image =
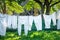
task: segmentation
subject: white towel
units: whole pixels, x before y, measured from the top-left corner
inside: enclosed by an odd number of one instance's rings
[[[29,16],[29,31],[31,31],[33,20],[33,16]]]
[[[60,29],[60,19],[58,19],[57,24],[57,29]]]
[[[5,17],[3,14],[1,17],[0,15],[0,34],[1,36],[5,36],[6,32],[6,25],[7,27]]]
[[[34,20],[37,30],[37,31],[42,30],[42,20],[41,15],[37,16],[33,16]]]
[[[57,25],[56,24],[56,12],[54,12],[51,16],[51,18],[53,22],[53,26]]]
[[[21,35],[21,25],[24,24],[24,30],[26,36],[28,33],[28,25],[29,27],[28,22],[28,16],[18,16],[18,34]]]
[[[13,15],[11,19],[12,19],[12,28],[15,29],[17,28],[17,16]]]
[[[50,28],[51,20],[51,15],[42,15],[44,16],[45,24],[45,28],[49,28],[48,29]]]
[[[12,20],[12,16],[10,15],[9,14],[7,20],[8,18],[7,24],[8,22],[8,28],[11,28]]]

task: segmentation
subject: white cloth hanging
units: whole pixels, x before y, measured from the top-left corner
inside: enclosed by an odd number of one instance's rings
[[[53,26],[57,25],[56,24],[56,12],[54,12],[51,16],[51,18],[53,22]]]
[[[17,16],[13,15],[11,19],[12,19],[12,28],[15,29],[17,28]]]
[[[57,24],[57,29],[60,29],[60,9],[57,13],[57,21],[58,19]]]
[[[45,15],[44,13],[43,17],[44,15],[45,24],[45,28],[49,28],[48,29],[50,28],[51,20],[51,15]]]
[[[4,17],[3,13],[0,17],[0,34],[1,36],[5,36],[6,32],[6,27],[7,27],[5,15]]]
[[[29,16],[29,31],[31,31],[33,20],[33,16]]]
[[[12,20],[12,16],[10,15],[8,15],[8,19],[7,17],[8,21],[7,20],[8,25],[9,30],[11,28]]]
[[[33,16],[34,20],[37,30],[37,31],[42,30],[42,20],[41,15],[37,16]]]
[[[4,14],[5,18],[5,22],[4,22],[6,27],[8,27],[8,21],[7,23],[8,19],[8,15],[6,14]]]
[[[28,22],[28,16],[18,16],[18,34],[21,35],[21,25],[24,24],[24,30],[26,36],[28,33],[28,25],[29,27]]]

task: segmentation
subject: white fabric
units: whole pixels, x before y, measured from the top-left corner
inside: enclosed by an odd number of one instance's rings
[[[5,15],[4,17],[3,13],[0,17],[0,34],[1,36],[5,36],[6,32],[6,27],[7,27]]]
[[[13,15],[11,19],[12,19],[12,28],[15,29],[17,28],[17,16]]]
[[[28,33],[28,25],[29,27],[28,22],[28,16],[18,16],[18,34],[21,35],[21,25],[24,24],[24,30],[26,36]]]
[[[33,20],[33,16],[29,16],[29,31],[31,31]]]
[[[43,17],[44,15],[45,24],[45,28],[49,28],[48,29],[50,28],[51,20],[51,15],[45,15],[44,13]]]
[[[53,24],[55,27],[56,23],[56,12],[54,12],[51,16],[52,22],[53,20]]]
[[[8,28],[11,28],[12,20],[11,21],[12,17],[11,15],[8,15],[8,19],[7,24],[8,22]]]
[[[58,19],[57,24],[57,29],[60,29],[60,19]]]
[[[34,20],[37,30],[37,31],[42,30],[42,20],[41,15],[37,16],[33,16]]]
[[[57,29],[60,29],[60,9],[57,13],[57,20],[58,18],[57,25]]]
[[[5,18],[5,23],[4,21],[6,28],[8,25],[8,21],[7,23],[8,19],[7,20],[8,16],[7,14],[4,14]]]

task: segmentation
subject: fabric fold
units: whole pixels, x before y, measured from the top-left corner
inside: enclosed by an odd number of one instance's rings
[[[34,21],[37,29],[37,31],[42,30],[42,20],[41,15],[37,16],[33,16]]]
[[[9,14],[7,20],[8,18],[7,24],[8,22],[8,27],[9,29],[12,28],[12,16],[10,15]]]
[[[33,16],[29,16],[29,30],[30,32],[32,27],[33,21]]]
[[[17,16],[13,15],[12,18],[12,27],[13,29],[17,29]]]
[[[51,20],[51,15],[45,15],[44,13],[43,17],[44,15],[45,27],[45,28],[49,29],[50,28]]]
[[[51,16],[51,18],[53,22],[53,26],[57,25],[56,24],[56,12],[54,12]]]

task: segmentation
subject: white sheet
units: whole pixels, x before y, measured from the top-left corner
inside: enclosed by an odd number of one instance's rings
[[[48,29],[50,28],[51,20],[51,15],[45,15],[44,13],[43,17],[44,15],[45,24],[45,28],[49,28]]]
[[[54,12],[51,16],[52,22],[53,20],[53,24],[55,27],[56,23],[56,12]]]
[[[15,29],[17,28],[17,16],[13,15],[11,19],[12,19],[12,28]]]
[[[33,16],[29,16],[29,31],[31,31],[33,20]]]
[[[0,34],[1,36],[5,36],[6,32],[6,25],[7,27],[6,23],[6,19],[4,15],[1,15],[0,18]]]
[[[8,22],[8,28],[11,28],[12,20],[12,16],[10,15],[8,15],[8,19],[7,24]]]
[[[28,25],[29,27],[28,22],[28,16],[18,16],[18,34],[21,35],[21,25],[24,24],[24,30],[26,36],[28,33]]]
[[[41,15],[37,16],[33,16],[34,20],[37,30],[37,31],[42,30],[42,20]]]

